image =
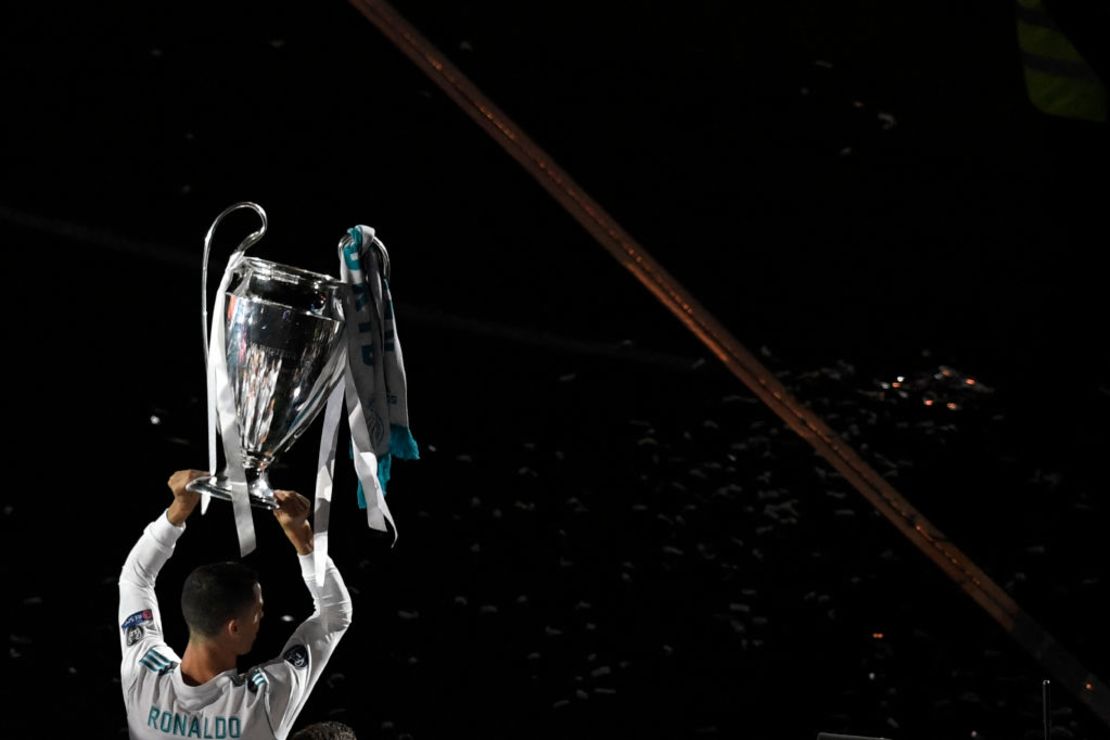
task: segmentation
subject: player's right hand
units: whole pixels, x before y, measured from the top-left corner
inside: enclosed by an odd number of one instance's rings
[[[180,470],[173,473],[167,482],[176,503],[190,511],[196,506],[200,498],[200,494],[189,491],[186,487],[192,480],[209,475],[206,471],[194,470]]]

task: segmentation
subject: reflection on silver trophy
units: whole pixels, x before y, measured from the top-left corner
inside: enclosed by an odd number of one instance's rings
[[[235,209],[250,208],[262,218],[262,228],[244,240],[229,263],[216,300],[216,311],[223,305],[226,325],[226,386],[233,400],[235,428],[221,415],[225,454],[229,444],[238,443],[252,506],[270,509],[277,507],[267,476],[267,468],[302,434],[318,414],[341,376],[344,364],[344,296],[349,286],[331,277],[256,258],[241,255],[266,232],[266,214],[254,203],[240,203],[224,211],[214,222],[205,241],[205,315],[207,303],[207,267],[212,235],[220,220]],[[217,475],[193,481],[189,489],[231,501],[232,486],[227,467]],[[222,363],[214,363],[206,324],[205,331],[209,374],[215,366],[222,375]],[[237,428],[238,440],[227,440],[227,430]],[[211,379],[208,394],[214,395]]]

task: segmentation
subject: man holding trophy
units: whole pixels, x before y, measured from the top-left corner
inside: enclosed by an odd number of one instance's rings
[[[290,491],[276,491],[274,515],[299,556],[302,574],[315,603],[315,612],[294,631],[279,656],[240,675],[236,670],[236,658],[249,651],[259,630],[263,612],[262,592],[252,570],[236,562],[197,567],[186,580],[182,592],[182,608],[189,631],[189,642],[181,658],[163,640],[160,612],[154,590],[155,580],[185,528],[185,522],[200,501],[200,494],[189,491],[186,484],[208,473],[188,470],[175,472],[168,481],[174,500],[166,511],[148,526],[127,558],[120,577],[121,682],[127,709],[129,734],[134,738],[192,737],[211,738],[285,738],[350,622],[352,611],[351,598],[334,563],[327,557],[322,584],[317,585],[312,526],[307,521],[311,506],[305,497]]]
[[[267,216],[259,205],[242,201],[222,211],[206,235],[202,280],[202,315],[208,387],[208,471],[178,471],[168,480],[174,500],[163,516],[149,524],[127,559],[120,579],[121,675],[131,737],[285,738],[351,619],[351,601],[340,574],[326,553],[337,439],[345,405],[352,461],[359,481],[358,501],[372,530],[397,532],[384,497],[393,459],[419,459],[418,447],[409,429],[405,375],[389,283],[389,255],[369,226],[350,228],[338,246],[341,279],[244,255],[266,233]],[[239,675],[235,659],[249,651],[259,630],[264,601],[254,571],[236,562],[198,567],[184,582],[182,604],[190,640],[181,658],[164,642],[154,583],[198,503],[204,511],[211,497],[231,503],[242,556],[256,548],[252,508],[271,510],[300,557],[302,575],[315,603],[315,613],[295,630],[280,656]],[[300,494],[271,488],[267,473],[274,460],[292,445],[322,411],[324,417],[313,504]],[[207,275],[213,233],[222,219],[236,210],[253,210],[262,226],[243,240],[230,258],[216,294],[209,329]],[[222,438],[223,466],[217,465],[217,437]],[[315,529],[307,522],[312,509]]]

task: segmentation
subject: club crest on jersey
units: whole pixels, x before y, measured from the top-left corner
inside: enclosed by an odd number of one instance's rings
[[[283,657],[296,668],[300,669],[306,667],[308,663],[308,656],[307,651],[304,646],[297,645],[292,647],[286,651]]]
[[[121,629],[128,630],[145,622],[152,621],[153,617],[152,610],[148,609],[139,611],[129,616],[121,625]]]
[[[127,629],[126,638],[126,644],[128,647],[132,646],[142,638],[145,629],[140,625],[136,625]]]

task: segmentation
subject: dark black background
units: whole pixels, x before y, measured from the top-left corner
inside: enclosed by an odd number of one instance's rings
[[[203,233],[218,212],[239,199],[263,204],[272,228],[254,254],[334,274],[336,240],[352,224],[371,223],[390,249],[421,462],[397,464],[390,494],[401,536],[394,550],[364,529],[352,501],[336,523],[335,558],[356,593],[356,621],[302,719],[340,718],[368,737],[510,736],[813,737],[819,729],[910,738],[1039,736],[1041,668],[770,415],[501,150],[352,7],[338,2],[295,5],[237,4],[36,6],[3,11],[0,230],[9,259],[10,474],[25,481],[4,494],[9,675],[21,679],[6,703],[4,737],[119,736],[124,721],[117,676],[114,576],[141,528],[168,500],[162,483],[174,468],[203,466],[203,374],[198,298]],[[1044,118],[1026,101],[1011,4],[942,2],[914,9],[886,3],[442,3],[408,0],[396,6],[709,308],[1095,674],[1108,675],[1103,588],[1108,388],[1102,260],[1108,135],[1105,126]],[[160,581],[171,641],[181,650],[185,633],[172,608],[181,578],[197,562],[236,555],[231,521],[219,508],[194,522]],[[277,650],[287,631],[277,615],[306,611],[289,548],[257,518],[264,539],[257,555],[271,619],[253,659]],[[871,393],[897,375],[926,378],[946,364],[994,391],[960,396],[956,412]],[[1107,728],[1058,686],[1056,727],[1076,737],[1105,737]],[[314,431],[275,470],[275,483],[311,490]],[[241,214],[222,225],[215,268],[253,223]]]

